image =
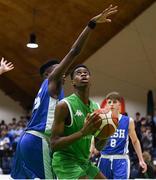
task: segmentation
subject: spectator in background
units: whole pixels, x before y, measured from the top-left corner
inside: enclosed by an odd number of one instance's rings
[[[141,120],[141,126],[145,126],[145,128],[148,124],[147,123],[147,119],[144,117],[142,117]]]
[[[0,150],[3,150],[1,151],[9,149],[10,147],[10,140],[8,136],[7,135],[8,133],[7,129],[2,129],[0,135]]]
[[[138,111],[135,115],[135,119],[134,120],[136,133],[139,140],[141,140],[141,132],[140,134],[141,126],[141,116],[139,112]]]
[[[3,59],[5,58],[3,56],[0,62],[0,75],[13,69],[14,69],[14,67],[12,63],[13,62],[6,62],[8,61]]]
[[[12,118],[12,124],[15,124],[15,126],[17,122],[16,118]]]
[[[0,126],[1,125],[5,125],[5,123],[6,125],[5,120],[1,120]]]
[[[7,134],[10,140],[11,144],[11,147],[14,140],[14,135],[13,137],[12,133],[9,133],[12,131],[13,125],[14,124],[10,123],[8,125],[8,134]]]
[[[23,121],[20,120],[17,124],[17,128],[16,129],[14,143],[16,143],[17,144],[19,140],[20,136],[24,130],[25,125],[24,125]]]
[[[144,125],[142,128],[142,139],[141,137],[142,146],[143,150],[149,152],[151,155],[153,148],[153,143],[152,145],[153,139],[151,128],[150,126],[145,127]]]
[[[153,119],[154,125],[156,128],[156,109],[154,109],[154,114]]]
[[[4,157],[5,157],[7,153],[10,148],[10,144],[11,146],[10,141],[10,140],[8,136],[7,135],[8,132],[7,129],[2,129],[0,132],[0,167],[2,167],[3,156]]]
[[[9,129],[9,133],[13,138],[14,140],[16,136],[16,134],[17,124],[12,124],[12,123],[8,126],[10,126]]]
[[[1,120],[0,126],[0,130],[8,128],[7,127],[7,125],[4,120]]]
[[[144,151],[143,154],[144,161],[146,162],[147,166],[147,171],[144,173],[143,174],[141,168],[138,175],[138,178],[142,178],[149,179],[154,178],[152,179],[156,178],[153,165],[152,163],[152,159],[150,154],[148,153],[150,152]]]
[[[138,122],[140,122],[141,118],[141,114],[138,112],[136,112],[135,117],[136,115],[135,120],[136,124]]]
[[[146,118],[146,125],[148,126],[152,126],[152,119],[151,115],[147,115]]]

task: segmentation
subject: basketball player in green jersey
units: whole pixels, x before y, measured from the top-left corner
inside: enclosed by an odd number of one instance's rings
[[[98,114],[94,114],[90,115],[94,110],[100,108],[97,104],[89,99],[90,79],[90,73],[87,67],[83,65],[78,65],[80,66],[75,67],[71,74],[72,84],[74,88],[74,94],[67,97],[58,103],[55,110],[55,114],[54,121],[52,129],[52,133],[51,144],[54,154],[53,153],[52,165],[58,179],[86,179],[84,178],[98,179],[105,178],[99,170],[99,169],[92,164],[89,160],[90,148],[92,135],[97,131],[98,127],[98,123],[101,121]]]

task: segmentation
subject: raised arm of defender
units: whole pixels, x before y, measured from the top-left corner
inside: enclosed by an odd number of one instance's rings
[[[109,16],[116,13],[117,11],[117,6],[114,7],[111,5],[101,13],[98,15],[92,18],[91,20],[79,36],[67,54],[60,63],[51,74],[48,81],[53,80],[57,81],[61,79],[62,75],[66,73],[68,69],[68,71],[75,66],[73,65],[77,65],[78,63],[77,61],[76,63],[76,58],[80,53],[84,45],[87,40],[89,35],[92,31],[96,25],[96,23],[100,23],[111,22],[111,19],[108,19]]]

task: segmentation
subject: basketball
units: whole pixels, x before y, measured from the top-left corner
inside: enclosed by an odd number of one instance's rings
[[[96,131],[94,135],[96,137],[100,139],[104,139],[109,137],[110,136],[114,134],[118,126],[118,113],[116,112],[110,111],[106,113],[104,109],[99,109],[94,112],[99,113],[100,119],[101,117],[102,122],[99,128],[100,129]]]

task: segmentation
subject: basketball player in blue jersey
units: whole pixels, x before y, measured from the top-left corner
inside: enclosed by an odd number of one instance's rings
[[[13,68],[14,70],[14,67],[12,63],[13,62],[6,62],[8,61],[4,59],[4,58],[3,56],[0,62],[0,75],[4,73],[12,70]]]
[[[140,143],[138,139],[135,131],[134,120],[131,118],[127,116],[122,115],[119,113],[119,124],[117,129],[115,133],[109,138],[108,139],[105,146],[104,147],[101,152],[101,155],[98,166],[103,174],[109,179],[127,179],[129,178],[130,170],[130,163],[128,155],[128,143],[129,135],[139,160],[139,163],[142,169],[142,172],[146,172],[147,168],[147,166],[143,159]],[[111,92],[113,93],[109,93],[106,97],[107,101],[106,104],[106,108],[110,110],[115,110],[115,108],[119,112],[120,108],[121,97],[120,97],[119,93],[115,92]],[[96,143],[100,143],[96,140],[95,145],[96,147]]]
[[[79,63],[75,61],[77,56],[79,55],[90,33],[95,27],[97,23],[111,22],[111,20],[106,18],[117,11],[117,7],[110,6],[100,14],[91,19],[88,24],[73,45],[68,53],[64,58],[59,64],[55,59],[43,65],[40,69],[40,73],[45,79],[42,84],[39,90],[33,106],[32,115],[30,121],[17,146],[16,152],[13,164],[12,169],[11,177],[15,179],[32,179],[36,178],[47,179],[53,179],[53,174],[52,172],[51,161],[49,143],[49,139],[52,125],[54,118],[54,112],[57,102],[63,98],[62,84],[63,80],[62,76],[68,71],[69,73],[71,68],[72,68]]]

